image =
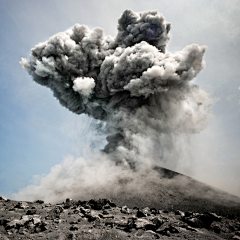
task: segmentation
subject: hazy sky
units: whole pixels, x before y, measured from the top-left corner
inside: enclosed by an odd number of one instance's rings
[[[218,100],[213,107],[212,116],[207,129],[193,137],[192,145],[194,149],[190,162],[180,162],[182,166],[187,165],[192,167],[182,168],[182,172],[202,181],[234,194],[240,196],[240,65],[240,0],[200,0],[165,1],[143,0],[106,0],[102,1],[58,0],[0,0],[0,40],[1,44],[0,53],[0,194],[10,198],[11,194],[28,185],[35,175],[42,176],[48,173],[53,166],[59,163],[69,155],[79,156],[83,153],[86,146],[101,148],[104,144],[104,136],[97,136],[92,126],[94,122],[87,116],[77,116],[61,106],[54,98],[49,90],[33,82],[27,72],[23,70],[19,63],[21,57],[28,57],[32,47],[41,42],[45,41],[57,32],[64,31],[77,23],[84,24],[91,28],[102,27],[107,35],[115,36],[117,32],[117,20],[125,9],[131,9],[136,12],[157,9],[165,16],[166,20],[172,23],[171,38],[167,49],[171,52],[182,50],[185,46],[194,43],[209,46],[205,56],[206,67],[194,81]]]

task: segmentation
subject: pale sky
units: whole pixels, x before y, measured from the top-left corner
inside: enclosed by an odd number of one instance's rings
[[[12,194],[25,187],[35,179],[49,173],[51,167],[61,162],[69,155],[77,157],[82,155],[86,146],[91,146],[95,148],[102,148],[105,142],[104,136],[98,136],[93,126],[94,122],[87,116],[77,116],[61,106],[49,90],[35,83],[19,64],[21,57],[29,57],[31,48],[40,42],[46,41],[51,36],[72,27],[76,23],[87,25],[91,28],[100,27],[104,29],[106,35],[116,36],[117,30],[117,20],[126,8],[138,12],[158,9],[172,25],[171,36],[167,49],[171,52],[182,50],[185,46],[194,43],[209,46],[205,56],[206,67],[194,81],[203,89],[210,93],[218,100],[213,107],[212,116],[207,129],[193,137],[194,153],[190,162],[186,163],[182,161],[180,165],[190,165],[191,169],[181,171],[201,181],[234,194],[240,196],[240,66],[240,0],[184,0],[180,1],[164,0],[111,0],[98,1],[64,0],[0,0],[0,18],[1,22],[0,35],[1,46],[0,51],[0,173],[0,194],[10,198]]]

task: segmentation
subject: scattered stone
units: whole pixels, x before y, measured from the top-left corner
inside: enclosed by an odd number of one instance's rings
[[[201,228],[205,226],[204,222],[202,221],[198,218],[193,217],[192,219],[191,217],[186,219],[185,218],[185,222],[192,227],[199,228]]]
[[[91,214],[91,210],[89,209],[85,209],[84,207],[80,207],[80,210],[82,214],[87,215]]]
[[[147,216],[149,216],[151,214],[150,210],[151,209],[147,207],[143,209],[142,208],[142,212]]]
[[[236,231],[235,234],[235,235],[240,236],[240,231]]]
[[[121,211],[121,213],[125,214],[129,214],[130,212],[129,208],[127,206],[123,206],[120,211]]]
[[[74,220],[75,221],[71,221],[70,224],[74,225],[72,224],[78,224],[78,221]]]
[[[151,208],[150,211],[152,214],[157,215],[157,209],[155,208]]]
[[[240,240],[240,236],[235,235],[230,239],[235,240]]]
[[[127,222],[124,218],[124,220],[115,221],[114,223],[116,226],[116,228],[124,231],[129,231],[128,224],[128,220]]]
[[[162,213],[169,213],[169,211],[167,210],[163,210]]]
[[[39,217],[33,217],[32,220],[33,224],[36,225],[40,223],[41,223],[41,221]]]
[[[157,229],[165,222],[163,220],[157,217],[153,218],[155,219],[152,219],[153,224],[154,224],[156,229]]]
[[[67,198],[65,203],[64,204],[64,209],[69,209],[67,208],[73,207],[74,203],[75,202],[71,199]]]
[[[79,229],[79,227],[75,225],[72,225],[70,228],[71,231],[75,231]]]
[[[97,210],[102,210],[104,204],[103,203],[100,198],[99,200],[92,199],[89,201],[88,202],[88,203],[91,207],[92,209]]]
[[[49,219],[53,219],[52,220],[56,218],[59,218],[61,213],[63,212],[63,208],[61,206],[57,205],[51,210],[50,211],[48,214]]]
[[[71,239],[70,235],[70,231],[74,232],[74,239],[108,239],[109,233],[112,239],[120,239],[121,234],[132,239],[138,238],[145,239],[155,239],[171,237],[171,238],[186,239],[194,238],[195,232],[199,232],[198,235],[203,231],[204,237],[208,230],[212,232],[207,236],[212,236],[212,239],[218,239],[217,234],[222,234],[218,237],[225,236],[231,239],[240,239],[240,219],[235,218],[233,219],[223,218],[214,213],[207,212],[203,213],[186,212],[186,217],[184,212],[178,210],[174,212],[168,212],[168,214],[163,210],[158,213],[157,209],[147,207],[140,210],[137,207],[130,209],[126,206],[114,208],[109,205],[110,199],[92,200],[88,202],[85,201],[80,203],[70,199],[63,203],[55,205],[48,205],[52,208],[45,208],[46,205],[37,205],[37,202],[32,203],[9,201],[11,202],[0,202],[1,206],[4,206],[3,211],[8,211],[8,215],[0,215],[0,240],[3,232],[7,238],[16,239],[54,239],[57,233],[60,239]],[[15,205],[21,207],[25,203],[28,209],[18,210],[14,212],[10,212],[11,207]],[[101,204],[101,211],[95,210],[96,206],[95,203]],[[66,203],[71,203],[71,207],[65,208]],[[196,229],[200,227],[205,228],[201,232]],[[102,238],[98,234],[102,232]],[[175,217],[177,215],[182,217]],[[37,215],[36,212],[41,215]]]
[[[117,205],[113,202],[111,201],[113,200],[107,199],[101,199],[104,205],[105,205],[109,204],[111,206],[109,207],[115,208],[116,206]]]
[[[42,204],[45,202],[42,200],[36,200],[35,203]]]
[[[15,219],[11,221],[6,224],[5,230],[10,230],[8,229],[16,228],[18,223],[21,221],[17,219]]]
[[[105,226],[107,226],[113,228],[115,224],[116,223],[112,220],[108,219],[105,221]]]
[[[62,222],[61,219],[54,219],[54,222],[58,224]],[[71,222],[70,223],[71,225]]]
[[[76,209],[72,212],[75,214],[79,214],[80,212],[80,210],[78,209]]]
[[[187,226],[186,229],[192,231],[197,232],[197,230],[196,229],[189,226]]]
[[[29,207],[27,203],[25,202],[18,202],[16,206],[14,207],[20,209],[25,209]]]
[[[8,223],[11,221],[8,219],[0,219],[0,225],[4,226],[4,228],[7,224]]]
[[[114,215],[110,214],[108,215],[104,215],[103,218],[114,218]]]
[[[154,239],[159,239],[160,237],[158,234],[153,231],[149,230],[148,230],[144,232],[143,233],[141,236],[142,239],[147,239],[151,238],[152,240],[152,236]]]
[[[144,230],[147,225],[151,224],[151,222],[145,219],[139,219],[135,220],[134,224],[135,222],[135,228],[138,229],[143,228]]]
[[[35,209],[29,209],[26,214],[28,215],[32,215],[36,214],[37,210]]]
[[[175,210],[175,215],[181,215],[179,216],[183,217],[185,216],[184,212],[183,212],[179,210],[177,210],[176,212]]]
[[[2,196],[0,196],[0,201],[7,201],[8,199],[6,197]]]
[[[26,228],[22,227],[20,227],[18,233],[22,235],[25,235],[29,233]]]
[[[110,207],[109,203],[108,203],[102,207],[105,209],[111,209],[111,205]]]
[[[108,215],[110,213],[108,211],[104,210],[102,212],[103,215]]]
[[[147,213],[146,215],[143,211],[139,210],[138,210],[136,215],[138,218],[147,217]]]
[[[184,217],[189,217],[193,215],[193,212],[192,212],[187,211],[187,213],[186,211],[184,215],[186,216]]]

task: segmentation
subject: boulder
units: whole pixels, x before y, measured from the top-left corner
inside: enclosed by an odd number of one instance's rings
[[[37,210],[35,209],[29,209],[26,214],[28,215],[32,215],[36,214]]]
[[[129,214],[130,212],[129,208],[127,206],[123,206],[120,211],[121,211],[121,213],[125,214]]]
[[[52,219],[59,218],[61,213],[63,212],[63,208],[61,206],[57,205],[53,208],[53,209],[49,211],[48,216],[51,220]]]
[[[87,215],[91,214],[91,210],[89,209],[85,209],[84,207],[80,207],[80,212],[85,215]]]
[[[149,216],[151,214],[150,209],[151,208],[147,207],[143,209],[142,208],[142,212],[147,216]]]
[[[191,217],[193,214],[193,212],[192,212],[187,211],[187,213],[186,211],[184,215],[186,216],[184,217]]]
[[[186,218],[185,221],[186,223],[192,227],[198,228],[202,228],[206,226],[204,222],[202,222],[199,218],[193,217],[188,217],[190,218]]]
[[[147,217],[147,214],[140,210],[138,210],[136,214],[137,217],[140,218]]]
[[[156,215],[157,215],[157,211],[158,212],[156,208],[150,208],[150,213]]]
[[[75,202],[71,199],[67,198],[64,204],[64,209],[67,209],[74,206]]]
[[[0,196],[0,201],[7,201],[7,198],[3,196]]]
[[[32,220],[33,224],[36,225],[40,224],[41,222],[41,221],[40,217],[33,217]]]
[[[206,228],[209,228],[213,221],[214,222],[220,222],[222,218],[214,213],[210,213],[206,212],[203,214],[199,214],[197,217],[203,224]]]
[[[104,215],[108,215],[110,213],[106,210],[103,210],[102,213]]]
[[[126,219],[122,220],[116,221],[114,223],[116,226],[116,228],[124,231],[129,231],[129,229],[128,220],[124,220]]]
[[[240,240],[240,236],[235,235],[230,239],[233,240]]]
[[[169,211],[167,210],[163,210],[162,213],[169,213]]]
[[[18,202],[16,206],[15,204],[15,208],[21,209],[25,209],[29,207],[27,203],[25,202]]]
[[[101,200],[103,203],[103,205],[107,205],[108,204],[112,207],[116,207],[116,204],[113,202],[111,202],[113,201],[107,198],[105,199],[101,199]]]
[[[2,218],[4,219],[0,219],[0,225],[5,226],[3,227],[7,226],[5,225],[11,221],[8,219]]]
[[[108,203],[102,207],[105,209],[111,209],[111,205],[110,207],[109,203]]]
[[[42,204],[45,202],[42,200],[36,200],[35,203]]]
[[[158,233],[163,235],[170,236],[170,233],[180,233],[180,232],[179,228],[178,228],[167,222],[163,223],[156,231]]]
[[[154,224],[156,229],[157,229],[165,222],[163,220],[157,217],[156,217],[152,219],[152,223]]]
[[[92,199],[88,201],[88,203],[91,207],[92,209],[97,210],[102,210],[102,209],[104,205],[104,204],[100,199],[98,200]]]
[[[146,230],[148,231],[144,231],[141,236],[142,239],[159,239],[160,237],[158,234],[151,230]]]
[[[175,210],[175,215],[181,215],[179,216],[183,217],[185,216],[184,212],[183,212],[179,210],[177,210],[176,212]]]
[[[13,228],[17,228],[17,224],[21,221],[17,219],[15,219],[11,221],[6,224],[5,230],[8,230]]]
[[[70,228],[71,231],[74,231],[79,229],[79,227],[75,225],[72,225]]]
[[[137,229],[141,229],[141,228],[145,229],[146,226],[151,224],[151,222],[145,219],[138,219],[134,221],[135,225],[136,230]]]

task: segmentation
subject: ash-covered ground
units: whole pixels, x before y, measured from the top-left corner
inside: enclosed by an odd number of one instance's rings
[[[32,202],[11,200],[0,196],[0,239],[40,239],[89,239],[93,240],[102,239],[204,239],[240,239],[240,198],[214,188],[191,178],[163,168],[156,168],[156,170],[161,172],[165,183],[169,181],[167,185],[158,185],[150,181],[146,182],[146,186],[140,186],[141,190],[138,194],[130,195],[127,190],[110,195],[106,192],[107,198],[95,199],[88,199],[84,198],[74,200],[69,198],[60,203],[53,204],[38,200]],[[179,185],[175,185],[177,180],[185,184]],[[103,196],[104,192],[98,196]],[[170,184],[172,180],[174,185]]]
[[[118,205],[109,199],[90,200],[86,201],[67,199],[63,202],[58,204],[45,203],[40,200],[33,202],[16,201],[0,197],[0,240],[15,239],[89,239],[152,239],[235,239],[240,239],[240,217],[233,214],[226,215],[225,217],[217,215],[216,213],[206,212],[180,211],[182,210],[170,211],[151,207],[140,208],[137,206],[130,208],[127,206]]]

